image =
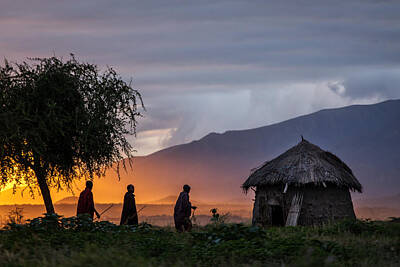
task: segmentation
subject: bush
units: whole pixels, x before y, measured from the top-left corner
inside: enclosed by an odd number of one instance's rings
[[[397,266],[400,262],[400,224],[385,222],[357,221],[346,221],[319,227],[277,227],[263,228],[237,224],[210,224],[204,227],[198,227],[195,231],[184,233],[177,233],[170,228],[155,227],[145,223],[138,226],[121,226],[106,222],[92,222],[87,216],[64,218],[55,214],[46,214],[23,224],[13,224],[2,230],[0,236],[0,266],[71,266],[94,265],[98,267],[105,266],[230,266],[266,265],[271,266],[368,266],[372,265],[383,266]]]
[[[357,235],[369,235],[377,233],[381,233],[385,232],[385,227],[378,222],[367,220],[343,220],[338,222],[328,225],[319,228],[320,233],[337,234],[342,234],[349,233]]]

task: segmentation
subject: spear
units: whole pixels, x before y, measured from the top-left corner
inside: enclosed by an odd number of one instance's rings
[[[138,213],[140,213],[140,211],[141,211],[148,206],[144,205],[143,207],[136,212],[136,214],[127,218],[126,219],[123,224],[125,225],[125,223],[126,225],[129,219],[133,219],[133,218],[137,217]]]
[[[106,212],[113,207],[114,204],[112,204],[104,210],[99,214],[100,216],[104,214]],[[97,217],[96,219],[98,219]]]
[[[144,205],[142,208],[137,211],[138,214],[141,210],[142,210],[148,206]]]

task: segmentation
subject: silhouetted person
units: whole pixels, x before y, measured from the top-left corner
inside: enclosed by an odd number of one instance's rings
[[[93,194],[92,192],[93,184],[91,181],[87,181],[85,190],[81,192],[79,197],[77,209],[77,215],[88,214],[92,219],[93,221],[94,213],[96,213],[97,218],[100,218],[100,215],[96,210],[94,206]]]
[[[191,213],[191,209],[196,209],[196,207],[191,205],[191,203],[189,200],[190,185],[184,185],[183,188],[183,192],[181,192],[176,202],[176,204],[174,208],[174,216],[175,228],[176,228],[178,232],[189,231],[191,230],[192,224],[190,219]]]
[[[123,207],[121,217],[120,225],[138,225],[138,217],[135,200],[134,190],[134,186],[131,184],[127,186],[127,192],[124,197]]]

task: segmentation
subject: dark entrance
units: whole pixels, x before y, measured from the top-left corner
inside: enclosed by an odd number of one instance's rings
[[[275,226],[284,226],[284,219],[282,206],[276,205],[271,205],[271,209],[272,225]]]

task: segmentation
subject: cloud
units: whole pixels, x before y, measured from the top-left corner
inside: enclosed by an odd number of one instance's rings
[[[295,83],[287,85],[271,85],[267,88],[260,85],[243,90],[239,90],[231,92],[214,90],[214,93],[206,92],[196,92],[168,98],[162,97],[156,101],[158,106],[168,106],[160,103],[163,101],[168,102],[169,110],[164,110],[157,108],[148,110],[151,117],[148,121],[155,121],[160,122],[148,127],[146,121],[144,127],[147,129],[161,125],[165,126],[165,138],[158,141],[161,148],[188,142],[199,139],[210,132],[224,132],[228,130],[236,130],[253,128],[283,121],[293,117],[310,113],[314,111],[328,107],[340,107],[355,103],[349,99],[344,99],[323,83],[319,84],[307,83]]]
[[[346,77],[344,81],[331,83],[329,84],[329,88],[335,92],[335,93],[355,99],[368,98],[378,98],[383,100],[386,99],[400,98],[400,69],[381,70],[377,69],[353,74]]]
[[[39,0],[35,1],[1,0],[0,5],[0,56],[13,60],[21,60],[27,57],[76,54],[79,59],[98,64],[102,69],[107,65],[112,66],[128,80],[133,76],[133,85],[141,91],[148,111],[140,122],[139,133],[147,133],[137,144],[149,151],[158,144],[159,148],[199,138],[209,132],[259,126],[323,108],[335,107],[353,103],[363,103],[390,98],[398,98],[400,58],[400,2],[395,0],[381,1],[369,0],[305,1],[225,0],[217,1],[149,0],[145,1],[115,0],[61,1]]]

